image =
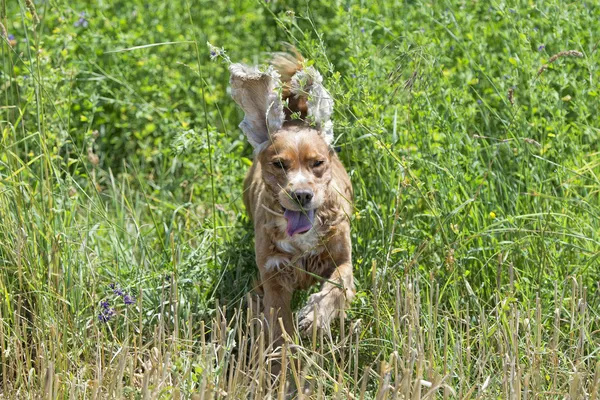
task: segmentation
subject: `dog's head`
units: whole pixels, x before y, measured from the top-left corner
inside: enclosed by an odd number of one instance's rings
[[[284,211],[284,215],[288,222],[287,232],[290,236],[308,231],[312,226],[317,209],[322,206],[326,198],[328,186],[331,179],[331,149],[317,129],[299,125],[288,126],[274,134],[272,143],[267,144],[258,156],[258,160],[261,164],[262,177],[270,193],[278,200]]]
[[[287,234],[291,236],[309,231],[313,224],[316,212],[325,202],[332,177],[332,158],[335,154],[331,146],[333,136],[330,118],[333,106],[332,99],[322,85],[322,79],[319,73],[311,67],[304,70],[298,69],[292,74],[288,73],[289,81],[281,82],[279,73],[271,67],[265,72],[239,64],[234,64],[230,67],[232,96],[246,114],[240,126],[255,149],[256,159],[261,164],[262,178],[270,194],[280,203],[287,221]],[[291,115],[300,119],[290,121]]]

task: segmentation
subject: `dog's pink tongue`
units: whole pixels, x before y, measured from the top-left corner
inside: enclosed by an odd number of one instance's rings
[[[284,216],[287,221],[287,229],[286,231],[289,236],[299,233],[303,233],[309,231],[312,227],[314,219],[315,210],[297,211],[289,210],[285,209]]]

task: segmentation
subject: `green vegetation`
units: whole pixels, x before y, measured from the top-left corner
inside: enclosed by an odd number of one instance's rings
[[[285,357],[291,382],[312,388],[299,398],[538,398],[598,399],[600,387],[600,139],[599,55],[600,7],[597,2],[529,1],[228,1],[182,0],[162,1],[0,0],[0,135],[0,398],[190,398],[275,397],[282,382],[266,380],[266,357]],[[335,100],[335,130],[342,160],[351,175],[356,194],[353,221],[354,268],[359,294],[345,319],[328,334],[302,340],[279,356],[260,346],[260,325],[247,308],[256,275],[252,230],[241,203],[242,181],[253,152],[237,126],[243,116],[229,96],[227,64],[211,58],[207,42],[225,50],[232,61],[259,63],[291,42],[320,70]]]

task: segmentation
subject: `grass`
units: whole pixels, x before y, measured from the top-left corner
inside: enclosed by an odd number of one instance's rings
[[[600,388],[600,150],[597,36],[600,8],[595,2],[463,1],[452,2],[350,1],[112,1],[89,5],[87,1],[0,1],[0,21],[8,33],[0,41],[0,264],[0,398],[283,398],[285,380],[268,378],[269,361],[276,357],[287,365],[287,382],[308,390],[297,392],[297,398],[597,399]],[[352,226],[354,265],[358,294],[349,313],[328,335],[316,332],[311,338],[290,338],[283,353],[266,347],[252,292],[256,277],[252,231],[241,203],[242,181],[253,153],[237,126],[243,116],[229,97],[227,64],[211,60],[206,42],[225,49],[232,60],[259,64],[284,41],[292,43],[322,72],[335,101],[335,133],[356,192]],[[306,292],[294,300],[301,305]]]

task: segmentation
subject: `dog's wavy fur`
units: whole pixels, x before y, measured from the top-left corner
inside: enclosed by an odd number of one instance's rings
[[[298,326],[301,331],[309,330],[315,323],[318,328],[327,329],[329,325],[350,303],[355,294],[352,271],[350,228],[349,216],[352,212],[352,189],[349,177],[332,147],[325,126],[331,123],[327,119],[332,109],[311,111],[311,107],[333,107],[332,99],[315,99],[314,96],[328,96],[326,90],[320,86],[320,75],[314,71],[304,70],[302,56],[295,51],[295,56],[287,54],[276,54],[271,63],[274,68],[253,81],[256,70],[237,64],[232,66],[232,95],[245,111],[246,117],[241,126],[249,137],[257,138],[256,156],[244,182],[244,204],[254,224],[256,261],[260,274],[265,315],[275,314],[274,322],[280,317],[288,334],[293,334],[294,327],[290,303],[294,290],[308,288],[317,282],[322,282],[321,290],[311,296],[298,315]],[[287,222],[283,215],[286,209],[297,209],[290,195],[300,190],[307,190],[315,194],[309,204],[316,209],[312,227],[308,232],[291,236],[286,231]],[[268,126],[280,127],[264,133],[264,126],[256,123],[255,108],[259,109]],[[273,101],[265,108],[262,100],[278,90],[281,97],[281,105]],[[281,343],[281,330],[276,322],[271,329],[273,333],[272,342],[276,345]],[[263,84],[256,83],[260,79],[267,83],[267,93],[262,92]]]

